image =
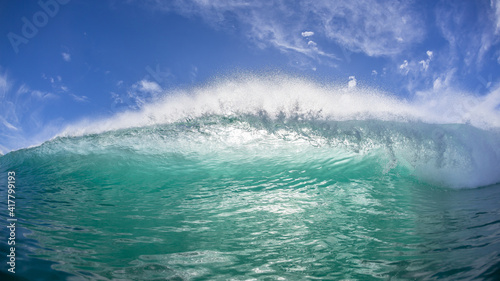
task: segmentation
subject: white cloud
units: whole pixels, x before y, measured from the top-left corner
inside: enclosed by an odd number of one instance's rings
[[[305,31],[300,34],[304,37],[309,37],[314,35],[314,32],[310,31]]]
[[[196,66],[192,66],[191,69],[190,74],[191,82],[193,82],[197,79],[198,73],[198,67]]]
[[[75,101],[80,102],[88,102],[88,97],[83,95],[81,96],[76,95],[72,93],[69,94]]]
[[[53,136],[51,131],[47,128],[49,125],[41,116],[45,106],[50,100],[58,96],[44,91],[30,89],[25,83],[18,86],[9,78],[5,72],[2,73],[0,68],[0,134],[2,138],[0,141],[0,150],[4,153],[14,149],[25,147],[36,144]]]
[[[26,94],[27,93],[30,91],[28,86],[24,84],[22,84],[18,89],[16,92],[16,94],[17,96]]]
[[[138,85],[138,89],[141,91],[151,93],[156,93],[162,90],[161,89],[161,88],[156,82],[152,81],[145,80],[141,80],[137,85]]]
[[[308,41],[304,42],[304,37],[317,36],[329,43],[337,44],[351,51],[362,52],[370,56],[383,56],[399,54],[409,46],[422,40],[425,35],[423,18],[405,1],[392,1],[388,3],[381,3],[375,0],[332,1],[324,0],[304,0],[292,3],[285,1],[239,1],[217,0],[210,1],[202,0],[168,1],[150,0],[147,5],[170,12],[176,12],[188,17],[200,17],[216,28],[233,28],[237,25],[243,34],[259,48],[265,48],[272,47],[290,55],[300,54],[320,62],[338,60],[337,56],[332,53],[319,48],[308,48]],[[305,25],[315,31],[304,30]]]
[[[426,53],[427,58],[419,60],[404,60],[398,67],[400,73],[406,76],[408,75],[411,80],[411,84],[413,84],[423,78],[428,77],[426,73],[429,68],[433,55],[432,51],[428,50]],[[410,90],[415,85],[408,85]],[[420,80],[421,83],[424,80]]]
[[[67,62],[70,62],[71,60],[71,55],[69,53],[63,52],[62,55],[63,59]]]
[[[495,33],[497,34],[500,33],[500,0],[491,0],[491,6],[494,10],[494,15],[496,23]]]
[[[378,74],[379,73],[375,70],[372,70],[371,74],[374,76],[377,76]]]
[[[11,130],[18,131],[19,129],[13,125],[11,124],[6,120],[0,116],[0,120],[1,120],[3,125],[9,129]]]
[[[140,109],[145,103],[151,102],[160,97],[163,90],[161,86],[157,83],[153,81],[147,79],[143,79],[133,84],[130,88],[128,88],[126,93],[122,93],[110,92],[113,102],[111,106],[115,110],[121,108],[136,109]],[[121,85],[124,83],[118,83]]]
[[[443,89],[444,88],[451,88],[451,85],[455,78],[456,69],[452,69],[445,73],[444,73],[434,80],[433,85],[433,89],[434,91]]]
[[[422,65],[422,69],[425,71],[427,71],[427,70],[429,66],[429,61],[427,60],[422,60],[418,63]]]
[[[402,64],[399,67],[399,68],[404,75],[407,75],[409,71],[409,64],[407,60],[404,60]]]
[[[499,1],[492,0],[490,5],[485,5],[485,3],[480,1],[443,1],[438,4],[435,11],[437,26],[443,36],[448,42],[450,47],[448,60],[453,64],[462,63],[468,68],[473,66],[479,69],[482,67],[484,58],[491,48],[500,41],[499,30],[500,18]]]
[[[16,123],[18,120],[16,113],[16,97],[11,97],[10,89],[12,84],[7,80],[9,80],[6,73],[4,73],[0,75],[0,119],[2,124],[9,130],[18,130],[18,128],[11,123]],[[3,135],[7,134],[2,130],[0,126],[0,134]]]
[[[427,71],[429,67],[430,61],[432,60],[433,56],[433,52],[429,50],[426,52],[428,58],[426,60],[422,60],[418,63],[422,66],[422,70],[424,71]]]
[[[334,40],[353,51],[363,52],[370,56],[378,56],[393,55],[401,53],[408,46],[423,39],[424,35],[424,23],[421,16],[412,10],[411,5],[407,2],[400,2],[382,3],[378,1],[340,1],[336,2],[324,0],[320,1],[309,2],[312,6],[312,10],[320,22],[327,37]]]
[[[6,74],[2,74],[4,75],[0,75],[0,100],[1,100],[5,97],[7,93],[10,89],[11,86],[9,82]]]
[[[355,76],[349,76],[348,87],[348,88],[352,89],[350,88],[355,88],[357,84],[357,80],[356,80]]]
[[[46,80],[50,81],[52,89],[53,89],[54,93],[59,94],[66,94],[71,91],[70,90],[67,86],[63,84],[61,76],[57,75],[56,78],[50,77],[48,77],[44,74],[42,74],[42,78]],[[48,95],[44,94],[43,96],[44,98],[51,97],[55,97],[57,96],[51,93],[52,94]],[[75,98],[73,97],[74,93],[69,95],[78,101],[82,101],[82,99],[81,98]],[[78,96],[74,95],[77,97],[80,97]]]
[[[429,50],[427,51],[426,52],[426,53],[428,57],[429,60],[432,60],[433,56],[433,52]]]

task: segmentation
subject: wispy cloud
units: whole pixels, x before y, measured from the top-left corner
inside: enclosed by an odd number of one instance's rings
[[[190,78],[191,82],[193,82],[197,79],[198,73],[198,67],[193,65],[192,67],[191,65]]]
[[[409,62],[406,60],[404,60],[402,64],[399,67],[400,71],[405,75],[407,75],[409,71]]]
[[[428,57],[427,59],[423,60],[422,60],[418,63],[421,64],[423,70],[426,71],[428,70],[430,63],[433,57],[433,52],[429,50],[426,53]]]
[[[47,123],[42,117],[42,113],[47,102],[53,101],[59,97],[52,93],[44,91],[32,89],[26,84],[16,84],[8,76],[6,72],[2,72],[0,67],[0,150],[5,153],[11,150],[36,144],[53,136],[56,131],[56,126],[51,122]],[[57,119],[52,122],[60,122]]]
[[[500,21],[500,6],[499,1],[494,0],[489,3],[478,1],[441,1],[437,6],[435,11],[436,15],[436,23],[444,38],[448,41],[450,50],[449,55],[451,64],[463,63],[466,67],[475,67],[478,69],[482,68],[484,56],[490,51],[492,46],[499,43]]]
[[[11,124],[6,120],[2,117],[0,117],[0,119],[3,125],[9,129],[11,130],[18,131],[19,129],[13,125]]]
[[[49,81],[51,85],[52,89],[54,93],[50,93],[44,97],[47,98],[53,98],[58,96],[58,95],[62,96],[66,95],[68,96],[73,100],[77,102],[89,102],[89,98],[87,96],[83,95],[79,95],[70,90],[70,88],[65,84],[64,83],[62,77],[58,75],[59,76],[53,77],[48,77],[44,74],[43,73],[42,78]]]
[[[404,59],[394,63],[393,68],[397,71],[394,73],[389,69],[390,74],[397,74],[402,81],[401,90],[404,90],[411,94],[415,94],[418,91],[422,91],[425,89],[432,88],[434,80],[439,78],[444,73],[450,72],[451,66],[446,65],[442,67],[438,64],[433,63],[436,57],[434,51],[428,50],[426,52],[409,54],[407,59]],[[387,70],[384,68],[380,76],[385,76]],[[371,75],[376,75],[379,73],[373,74]]]
[[[152,81],[145,80],[141,80],[135,85],[134,85],[139,91],[152,94],[157,93],[162,90],[161,89],[161,88],[156,82]]]
[[[71,93],[68,94],[76,101],[79,102],[87,102],[89,101],[87,96],[81,95],[83,96],[81,96]]]
[[[64,53],[63,51],[62,56],[64,60],[64,61],[69,62],[71,61],[71,55],[69,53],[65,52]]]
[[[305,31],[300,34],[304,37],[309,37],[314,35],[314,32],[310,31]]]
[[[500,33],[500,0],[491,0],[491,6],[494,11],[494,20],[496,23],[495,33],[498,34]]]
[[[5,74],[0,74],[0,99],[3,99],[6,95],[8,91],[9,91],[11,86],[9,82],[8,81],[7,74],[3,73]]]
[[[357,81],[355,77],[356,76],[349,76],[348,87],[350,89],[352,89],[356,87],[357,85]]]
[[[329,61],[341,59],[341,55],[326,50],[332,46],[321,46],[308,38],[314,35],[320,37],[329,44],[343,47],[355,52],[362,52],[370,56],[382,56],[398,54],[404,50],[410,45],[421,40],[425,33],[423,28],[425,24],[420,16],[411,11],[411,6],[407,2],[391,1],[387,3],[371,0],[339,1],[304,0],[296,2],[278,1],[231,1],[223,0],[205,1],[201,0],[171,1],[151,0],[149,5],[171,12],[176,12],[189,17],[201,17],[214,28],[221,28],[236,21],[244,34],[259,48],[273,47],[292,55],[303,55],[319,62],[325,60]]]
[[[161,97],[163,89],[159,84],[153,81],[146,79],[142,79],[131,86],[127,89],[125,93],[110,92],[110,94],[113,101],[112,106],[113,110],[128,109],[137,109],[141,108],[144,104],[149,103]],[[121,86],[123,83],[120,83]]]
[[[320,23],[320,27],[323,31],[326,37],[338,43],[352,51],[358,52],[362,52],[370,56],[383,56],[399,54],[413,44],[422,40],[425,34],[425,23],[420,15],[412,10],[411,2],[399,1],[373,1],[369,0],[347,1],[312,1],[305,1],[311,8],[312,13]]]

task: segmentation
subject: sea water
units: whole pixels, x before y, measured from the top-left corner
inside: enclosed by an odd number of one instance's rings
[[[454,122],[450,116],[432,115],[424,107],[379,95],[321,88],[294,79],[283,81],[231,81],[221,85],[205,87],[192,94],[181,93],[136,112],[126,112],[105,120],[85,121],[67,128],[57,137],[38,146],[14,151],[0,157],[1,196],[7,198],[8,171],[16,171],[16,273],[12,275],[4,261],[1,273],[2,280],[404,280],[499,280],[500,271],[500,134],[495,124],[469,111],[470,122]],[[8,230],[4,225],[0,242],[3,262],[9,253]],[[0,200],[1,217],[8,221],[7,200]]]

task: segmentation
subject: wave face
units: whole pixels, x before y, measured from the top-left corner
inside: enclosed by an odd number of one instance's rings
[[[284,279],[418,279],[495,279],[499,274],[500,224],[499,220],[500,180],[500,134],[491,123],[475,121],[468,124],[441,123],[426,114],[421,104],[404,102],[376,94],[337,89],[330,95],[328,90],[295,79],[286,83],[240,81],[196,90],[194,95],[180,94],[145,108],[140,112],[127,112],[106,120],[86,122],[67,128],[60,136],[39,146],[12,152],[0,157],[2,182],[6,182],[7,171],[16,171],[17,188],[18,240],[21,246],[19,276],[28,278],[34,274],[54,280],[78,277],[86,279],[163,280]],[[1,252],[7,252],[7,243],[1,240]],[[265,94],[249,97],[248,93],[260,93],[267,89]],[[299,94],[305,91],[313,92],[308,98]],[[6,209],[6,202],[2,201],[0,207]]]
[[[354,179],[375,174],[381,176],[397,173],[399,177],[427,184],[453,188],[471,188],[500,183],[500,134],[466,125],[452,124],[442,125],[417,122],[403,122],[372,120],[339,121],[319,120],[311,116],[299,115],[274,119],[264,113],[257,115],[229,116],[212,115],[170,124],[131,128],[79,137],[60,137],[35,148],[21,151],[15,155],[22,158],[41,157],[47,160],[72,154],[76,157],[119,157],[128,162],[127,157],[137,158],[139,169],[151,157],[155,158],[152,164],[160,162],[162,166],[181,166],[185,163],[198,163],[198,167],[218,167],[226,165],[266,167],[271,170],[299,168],[303,170],[320,170],[323,177],[333,180],[342,179]],[[72,165],[64,160],[63,165]]]

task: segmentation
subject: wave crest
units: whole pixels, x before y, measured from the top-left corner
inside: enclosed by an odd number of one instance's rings
[[[437,95],[430,93],[418,93],[412,101],[402,100],[388,94],[373,89],[356,87],[352,88],[318,84],[304,79],[276,74],[265,76],[248,75],[220,81],[195,89],[166,93],[164,98],[144,106],[138,111],[130,111],[119,113],[112,117],[99,120],[85,120],[64,129],[59,136],[74,136],[120,129],[170,123],[210,115],[233,116],[265,114],[273,119],[286,118],[304,118],[340,121],[353,120],[417,121],[438,124],[466,123],[483,129],[500,128],[500,114],[497,108],[500,104],[500,88],[485,97],[475,97],[444,92]]]
[[[500,134],[496,112],[488,111],[476,119],[470,110],[448,116],[444,110],[438,115],[440,102],[405,101],[371,90],[327,87],[301,79],[279,76],[265,78],[252,76],[233,80],[227,80],[190,91],[171,94],[161,101],[146,106],[140,111],[124,112],[107,119],[82,122],[69,127],[55,139],[32,149],[17,151],[1,157],[2,161],[17,157],[23,159],[33,152],[48,160],[55,154],[101,155],[101,159],[115,156],[121,159],[135,159],[140,163],[148,163],[149,156],[169,163],[160,165],[179,165],[178,159],[190,159],[205,167],[227,166],[227,162],[243,169],[257,165],[265,166],[271,170],[288,169],[322,169],[321,173],[333,179],[343,178],[353,180],[359,177],[396,175],[435,185],[457,188],[470,188],[500,183]],[[494,96],[484,97],[490,108]],[[476,109],[485,108],[485,103],[476,102]],[[467,118],[467,123],[462,125],[459,119]]]

